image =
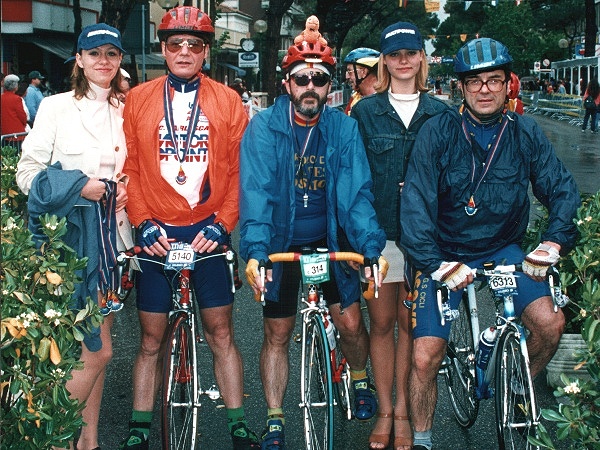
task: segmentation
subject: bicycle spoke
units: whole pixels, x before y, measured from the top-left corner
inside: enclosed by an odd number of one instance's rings
[[[162,421],[163,450],[194,449],[196,444],[198,401],[198,393],[195,366],[196,368],[195,338],[187,321],[187,314],[182,313],[172,318],[168,333],[164,365],[163,386]]]
[[[305,436],[307,449],[314,450],[331,449],[333,442],[333,406],[331,372],[331,365],[329,361],[328,345],[326,343],[325,331],[322,321],[318,316],[314,315],[306,326],[305,348],[303,354],[304,359],[303,364],[304,382],[302,396],[302,404],[304,415]]]
[[[461,300],[459,307],[459,316],[452,323],[452,327],[449,339],[446,360],[448,364],[444,372],[447,390],[456,419],[461,426],[468,427],[473,425],[478,415],[479,401],[476,394],[475,359],[474,345],[471,328],[471,318],[469,314],[466,297]]]
[[[538,448],[528,443],[527,436],[537,436],[537,422],[538,416],[534,389],[530,374],[527,354],[523,352],[519,335],[513,330],[509,330],[500,337],[497,357],[496,376],[496,414],[499,444],[501,449],[509,449],[513,450]]]

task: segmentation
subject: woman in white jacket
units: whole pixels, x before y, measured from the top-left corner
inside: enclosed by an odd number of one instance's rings
[[[84,28],[78,39],[78,51],[72,74],[72,91],[45,98],[39,107],[35,125],[23,143],[23,153],[18,165],[17,182],[23,193],[33,195],[37,183],[42,177],[35,177],[52,165],[70,173],[81,171],[84,178],[80,195],[99,208],[100,201],[116,195],[116,208],[109,213],[116,214],[116,229],[111,230],[116,246],[121,249],[133,246],[131,228],[124,208],[127,200],[126,182],[128,177],[121,173],[127,152],[122,125],[123,104],[118,99],[121,92],[120,85],[122,76],[119,70],[124,51],[122,47],[120,31],[101,22]],[[112,357],[112,347],[110,331],[113,321],[113,315],[106,315],[100,328],[99,339],[94,345],[82,345],[81,359],[84,363],[84,369],[73,371],[73,377],[66,385],[72,396],[82,402],[87,402],[82,414],[85,424],[75,448],[82,450],[98,449],[98,423],[106,366]],[[98,301],[105,314],[112,310],[104,304],[110,291],[105,284],[98,284]],[[65,180],[73,179],[65,172]]]

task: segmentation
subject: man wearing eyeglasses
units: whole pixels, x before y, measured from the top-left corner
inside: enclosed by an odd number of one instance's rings
[[[288,352],[297,310],[300,269],[290,264],[274,264],[273,269],[267,271],[267,284],[263,285],[259,275],[259,262],[266,261],[270,252],[301,251],[302,247],[326,247],[330,251],[353,250],[374,261],[378,260],[383,279],[387,264],[380,254],[385,245],[385,234],[378,224],[373,206],[370,172],[364,147],[355,120],[326,105],[336,61],[331,49],[320,40],[313,42],[300,40],[289,48],[281,64],[285,74],[284,87],[286,94],[279,97],[273,106],[254,116],[242,140],[240,160],[240,207],[241,255],[247,261],[246,276],[255,294],[265,293],[266,304],[263,310],[264,339],[260,357],[261,376],[267,405],[267,426],[263,436],[263,449],[283,449],[285,440],[283,402],[289,371]],[[377,412],[377,405],[366,371],[369,346],[369,339],[361,314],[359,273],[344,263],[331,262],[331,279],[321,285],[329,305],[334,324],[340,332],[342,350],[348,361],[355,395],[354,414],[360,420],[368,420]]]
[[[129,154],[123,171],[129,176],[128,190],[130,201],[128,211],[129,218],[137,228],[137,242],[145,251],[144,258],[160,260],[172,247],[167,239],[189,243],[196,253],[211,253],[220,244],[230,244],[230,234],[238,222],[239,146],[248,119],[238,96],[233,90],[204,76],[201,71],[215,32],[210,18],[197,8],[183,6],[167,11],[158,28],[162,52],[169,70],[168,75],[137,86],[129,92],[124,113],[124,126]],[[191,276],[206,342],[213,354],[214,372],[227,412],[229,430],[235,450],[259,449],[257,436],[248,428],[243,407],[243,369],[241,356],[233,337],[232,309],[234,297],[231,290],[228,270],[224,258],[211,258],[196,264]],[[149,449],[148,439],[164,348],[163,342],[171,304],[171,288],[160,265],[142,260],[140,264],[142,271],[137,281],[137,305],[141,328],[141,344],[133,371],[134,396],[129,435],[120,448],[131,450]]]
[[[409,390],[411,398],[410,408],[414,430],[414,449],[432,449],[431,431],[437,396],[436,378],[445,353],[451,322],[441,327],[436,301],[434,280],[445,283],[451,290],[450,307],[456,310],[464,288],[474,280],[470,269],[492,260],[497,263],[522,264],[524,275],[518,279],[518,295],[514,296],[515,310],[530,333],[527,340],[532,376],[538,375],[555,352],[564,326],[562,311],[554,312],[548,284],[545,280],[547,270],[574,246],[576,235],[573,219],[580,202],[577,188],[571,175],[556,156],[553,147],[537,124],[531,119],[506,110],[512,59],[504,44],[487,37],[467,42],[457,53],[454,66],[465,101],[459,107],[445,111],[426,122],[418,134],[408,167],[401,205],[401,245],[407,251],[410,264],[420,271],[413,306],[413,356]],[[531,183],[533,194],[549,211],[549,224],[538,247],[526,255],[520,248],[529,220],[530,203],[527,189]],[[518,423],[518,413],[530,407],[516,385],[514,391],[514,420]]]

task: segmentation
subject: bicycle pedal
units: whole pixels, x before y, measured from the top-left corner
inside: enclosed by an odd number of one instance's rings
[[[220,398],[220,392],[216,385],[213,385],[205,392],[211,400],[216,400]]]

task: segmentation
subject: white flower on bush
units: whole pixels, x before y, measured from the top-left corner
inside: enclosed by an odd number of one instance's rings
[[[55,326],[57,326],[61,323],[59,319],[62,315],[62,313],[53,309],[48,309],[44,314],[46,318],[51,319],[55,319],[53,322]]]
[[[567,394],[576,394],[580,392],[580,389],[577,382],[573,382],[566,386],[565,385],[564,392]]]
[[[46,223],[45,227],[53,231],[57,229],[57,225],[53,225],[49,223]]]
[[[37,322],[41,321],[37,313],[29,311],[30,312],[25,312],[18,315],[17,318],[21,321],[23,328],[29,328],[32,322]]]
[[[4,231],[8,231],[18,228],[16,224],[14,219],[11,217],[10,216],[7,220],[6,226],[1,229]]]
[[[63,378],[66,374],[66,373],[63,369],[59,368],[55,369],[53,369],[51,373],[57,380]]]

